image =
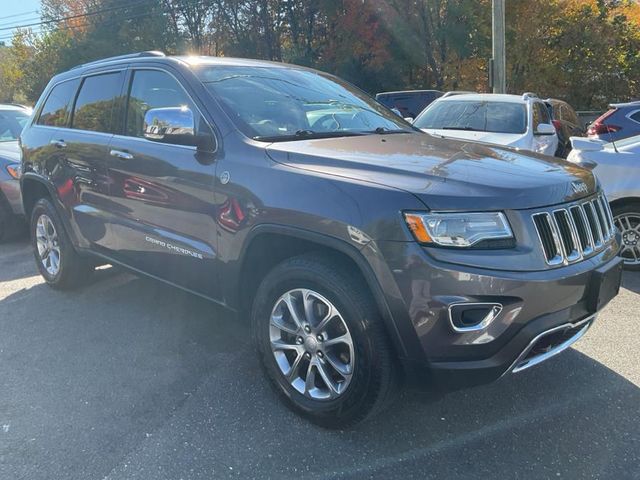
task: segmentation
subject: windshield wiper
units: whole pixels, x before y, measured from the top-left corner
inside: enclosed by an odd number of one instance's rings
[[[361,133],[374,134],[385,135],[389,134],[410,133],[414,133],[414,131],[413,130],[401,129],[389,129],[385,127],[378,127],[373,130],[365,131]]]
[[[464,126],[443,126],[445,127],[440,127],[440,129],[447,130],[455,130],[474,131],[483,131],[483,130],[472,128],[474,127]]]
[[[290,141],[304,139],[311,139],[334,138],[352,136],[360,136],[364,133],[355,131],[339,131],[319,132],[305,129],[301,129],[292,134],[265,136],[253,136],[254,140],[269,142],[275,142]]]

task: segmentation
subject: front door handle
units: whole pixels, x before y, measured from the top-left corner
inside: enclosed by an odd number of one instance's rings
[[[113,150],[113,148],[110,152],[110,155],[120,159],[123,160],[129,160],[133,159],[133,155],[127,152],[122,151],[118,150]]]
[[[61,139],[57,139],[59,140],[52,140],[51,139],[50,144],[54,145],[59,148],[66,148],[67,145],[65,141]]]

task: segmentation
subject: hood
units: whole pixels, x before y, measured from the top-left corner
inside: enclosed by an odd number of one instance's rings
[[[534,208],[562,203],[589,195],[597,190],[595,178],[589,171],[566,161],[527,152],[523,153],[507,148],[435,137],[425,134],[405,134],[373,135],[274,143],[267,146],[267,153],[275,161],[295,167],[329,175],[345,177],[400,189],[416,195],[428,208],[436,210],[493,210]]]
[[[19,163],[21,159],[20,156],[20,150],[19,145],[17,139],[16,141],[0,142],[0,159],[7,160],[11,162]]]
[[[516,146],[523,138],[523,134],[472,131],[458,130],[422,129],[423,131],[429,134],[448,138],[452,138],[477,142],[481,142],[499,145],[510,146]]]

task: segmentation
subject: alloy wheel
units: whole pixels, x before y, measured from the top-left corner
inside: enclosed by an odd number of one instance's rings
[[[57,232],[51,219],[47,214],[43,214],[38,217],[35,234],[38,253],[39,258],[43,266],[49,275],[54,276],[58,274],[60,267],[61,251]]]
[[[640,214],[632,213],[625,213],[616,216],[614,219],[615,226],[620,230],[622,237],[622,249],[620,254],[623,258],[626,265],[640,265]]]
[[[318,293],[308,289],[294,289],[283,294],[276,302],[271,314],[269,330],[271,349],[279,369],[283,376],[295,390],[309,398],[316,400],[332,400],[342,395],[347,389],[353,375],[354,363],[354,350],[353,341],[347,325],[337,308],[327,299]]]

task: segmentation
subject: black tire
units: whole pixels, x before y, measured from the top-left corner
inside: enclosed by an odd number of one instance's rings
[[[10,217],[9,213],[4,206],[1,197],[0,199],[0,242],[6,241],[9,235]]]
[[[288,407],[312,422],[325,428],[342,429],[350,427],[377,413],[390,403],[399,386],[396,362],[377,307],[364,283],[337,263],[317,254],[309,254],[285,260],[268,273],[259,286],[253,304],[251,316],[253,338],[261,363],[272,385]],[[300,288],[313,290],[327,299],[338,309],[351,335],[354,350],[353,373],[346,390],[336,398],[328,400],[319,400],[311,398],[294,389],[279,368],[271,349],[270,336],[270,318],[277,301],[286,292]]]
[[[619,216],[627,214],[631,214],[636,216],[640,219],[640,202],[631,202],[622,204],[612,208],[612,212],[615,220],[616,225],[619,229],[618,218]],[[625,270],[634,271],[640,271],[640,263],[635,264],[631,264],[626,261],[625,260],[624,267]],[[624,259],[625,257],[624,251],[620,254]],[[640,242],[637,236],[635,241]],[[640,251],[639,248],[636,252]],[[624,243],[624,237],[623,239],[623,245]]]
[[[37,267],[47,284],[54,288],[62,290],[77,288],[82,282],[86,283],[88,275],[93,271],[93,267],[89,259],[81,257],[75,250],[67,234],[64,226],[55,208],[47,198],[42,198],[36,202],[31,214],[30,231],[32,246]],[[44,214],[50,219],[57,233],[57,242],[60,251],[58,272],[53,274],[47,271],[42,261],[37,248],[36,231],[37,220]]]

